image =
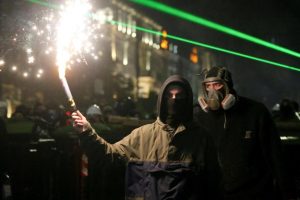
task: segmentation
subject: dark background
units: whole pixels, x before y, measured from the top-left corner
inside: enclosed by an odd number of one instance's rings
[[[80,171],[80,158],[81,154],[78,144],[78,140],[72,136],[56,138],[56,142],[46,142],[32,141],[30,135],[14,135],[10,134],[7,141],[1,138],[0,152],[4,154],[7,160],[1,159],[0,167],[6,167],[12,178],[12,190],[20,192],[15,194],[16,199],[81,199],[82,187],[79,175]],[[179,9],[232,28],[275,44],[300,52],[300,42],[298,38],[300,30],[300,15],[298,11],[300,7],[300,1],[296,0],[273,1],[269,0],[178,0],[166,0],[161,2]],[[238,93],[258,100],[263,102],[270,108],[283,98],[289,98],[300,102],[300,72],[293,71],[219,52],[213,51],[219,64],[224,64],[232,71],[236,89]],[[221,47],[227,49],[279,62],[300,68],[299,58],[284,54],[213,30],[129,2],[125,0],[139,11],[147,15],[163,26],[170,34]],[[118,187],[121,183],[116,181],[115,177],[122,177],[119,170],[106,171],[102,174],[98,171],[91,171],[97,178],[92,181],[103,181],[94,185],[97,189],[97,195],[106,190],[107,194],[125,196],[121,193],[110,190]],[[288,152],[287,156],[291,170],[298,179],[298,190],[300,185],[299,158],[299,143],[290,144],[286,140],[285,148]],[[23,0],[0,0],[2,8],[9,14],[24,10],[23,15],[30,15],[33,13],[26,13],[30,4],[25,4]],[[174,41],[179,47],[179,53],[188,58],[192,46]],[[281,131],[282,135],[298,136],[300,131],[289,128]],[[0,41],[3,42],[2,37],[8,30],[3,29],[3,24],[11,22],[1,21],[1,30]],[[118,130],[119,133],[128,133],[129,130]],[[16,24],[12,23],[10,28],[17,28]],[[3,151],[4,143],[8,147]],[[110,179],[114,182],[104,182]],[[99,189],[101,184],[106,186]],[[60,84],[58,81],[51,84]],[[29,150],[38,150],[33,153]]]
[[[281,1],[263,0],[202,0],[187,0],[183,1],[177,0],[160,0],[160,2],[195,15],[220,24],[261,39],[292,50],[298,52],[300,51],[300,42],[299,38],[300,32],[300,14],[298,11],[300,7],[300,1],[292,0]],[[235,87],[239,94],[247,96],[263,102],[270,108],[276,103],[285,98],[295,99],[299,104],[300,98],[300,83],[298,85],[300,73],[298,72],[259,62],[211,50],[215,55],[220,65],[226,65],[232,72],[235,83]],[[272,49],[248,42],[243,40],[181,19],[132,3],[131,3],[136,9],[158,21],[171,35],[175,35],[238,52],[265,59],[300,68],[299,58],[276,51]],[[180,53],[188,57],[192,46],[177,42],[179,46]]]

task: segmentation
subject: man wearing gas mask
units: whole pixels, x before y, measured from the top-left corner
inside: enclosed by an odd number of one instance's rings
[[[113,163],[120,159],[126,161],[126,184],[125,188],[126,192],[125,199],[138,200],[183,199],[187,200],[192,199],[203,199],[203,179],[201,175],[204,167],[204,157],[205,139],[197,127],[193,125],[193,101],[192,90],[188,81],[180,76],[175,75],[168,78],[162,86],[157,102],[158,116],[155,122],[138,127],[127,136],[118,142],[111,144],[106,141],[101,137],[101,133],[97,134],[83,115],[78,111],[73,113],[74,126],[79,133],[81,145],[90,160],[101,165],[105,162],[109,162]]]
[[[203,92],[204,96],[199,97],[199,103],[202,109],[206,112],[210,111],[208,110],[215,111],[219,110],[222,108],[223,110],[227,110],[233,106],[236,100],[235,93],[233,89],[233,87],[231,77],[229,73],[225,73],[221,70],[217,72],[213,71],[218,69],[214,68],[208,72],[202,86],[203,88]],[[220,73],[215,76],[213,74],[215,73]]]
[[[284,164],[281,148],[280,138],[278,134],[269,112],[264,105],[248,98],[238,96],[234,89],[231,74],[225,67],[213,67],[206,72],[202,83],[203,95],[198,98],[198,104],[194,108],[194,119],[206,129],[212,142],[212,146],[207,159],[207,173],[208,186],[213,196],[219,196],[211,199],[244,200],[295,199],[296,195],[294,184],[288,173]]]

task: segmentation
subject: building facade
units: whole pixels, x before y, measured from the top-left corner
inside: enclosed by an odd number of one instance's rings
[[[130,100],[136,103],[141,102],[140,109],[147,107],[149,111],[155,109],[156,101],[156,97],[163,82],[168,76],[175,74],[180,74],[189,80],[196,97],[199,91],[199,77],[195,75],[200,73],[203,67],[208,68],[215,62],[211,53],[202,49],[198,62],[193,62],[180,54],[180,46],[187,45],[182,43],[178,44],[174,41],[169,40],[167,35],[161,34],[165,29],[160,24],[119,0],[113,0],[99,3],[93,6],[98,10],[95,13],[103,18],[100,31],[95,35],[99,38],[94,45],[95,49],[92,58],[86,58],[84,62],[79,60],[71,70],[66,72],[67,78],[74,97],[82,107],[86,107],[92,103],[104,104],[112,104],[125,99]],[[19,57],[23,54],[23,65],[20,57],[18,64],[23,67],[22,71],[12,62],[16,59],[5,60],[9,56],[4,56],[5,49],[2,51],[1,60],[3,60],[1,76],[1,99],[5,101],[8,99],[17,104],[23,102],[46,101],[63,101],[64,94],[58,79],[53,56],[42,56],[35,52],[40,52],[41,47],[31,41],[31,45],[23,45],[18,47],[18,51],[13,51],[12,57]],[[27,5],[27,11],[31,9],[35,11],[40,9],[40,5],[33,8]],[[21,11],[11,11],[10,14],[17,16],[15,12],[20,15]],[[36,62],[28,63],[29,59],[33,59],[33,54]],[[33,79],[33,73],[38,71],[42,73],[35,74]],[[3,29],[7,26],[13,26],[8,22]],[[46,52],[50,52],[51,49],[47,48]],[[23,18],[27,18],[25,14],[22,14]],[[30,36],[31,40],[33,41],[34,36]],[[33,24],[35,19],[31,19]],[[166,40],[167,44],[163,44]],[[21,21],[21,19],[15,19]],[[16,76],[18,70],[18,76]]]

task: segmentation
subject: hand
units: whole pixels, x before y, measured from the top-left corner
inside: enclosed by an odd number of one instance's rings
[[[73,112],[72,115],[73,123],[73,127],[80,133],[81,133],[89,129],[91,129],[91,125],[90,124],[87,120],[81,113],[78,109],[77,111]]]

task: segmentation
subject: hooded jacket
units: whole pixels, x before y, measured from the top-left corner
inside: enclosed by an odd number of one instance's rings
[[[214,177],[215,184],[220,181],[223,193],[226,199],[239,199],[243,200],[258,199],[275,199],[276,194],[274,184],[275,181],[284,199],[295,194],[293,189],[293,185],[285,169],[279,135],[267,109],[263,104],[254,101],[250,99],[238,96],[237,101],[233,107],[225,111],[224,110],[204,112],[199,105],[194,108],[194,119],[206,127],[208,133],[214,144],[214,151],[210,151],[210,157],[216,159],[210,159],[211,163],[207,163],[209,170],[208,177]],[[281,199],[277,192],[277,199]],[[215,176],[219,173],[219,177]]]
[[[90,159],[105,161],[113,161],[117,159],[123,159],[127,162],[126,177],[126,199],[140,200],[177,199],[198,199],[201,193],[202,183],[200,176],[203,166],[205,140],[197,128],[192,125],[193,110],[192,99],[192,91],[188,82],[179,76],[175,75],[168,78],[162,86],[157,102],[158,116],[157,120],[153,123],[145,125],[135,129],[127,136],[118,142],[113,144],[108,143],[91,128],[91,129],[81,134],[80,138],[81,144]],[[180,84],[186,92],[188,97],[188,102],[186,105],[186,117],[178,127],[174,128],[164,123],[165,107],[163,96],[167,86],[174,83]]]

